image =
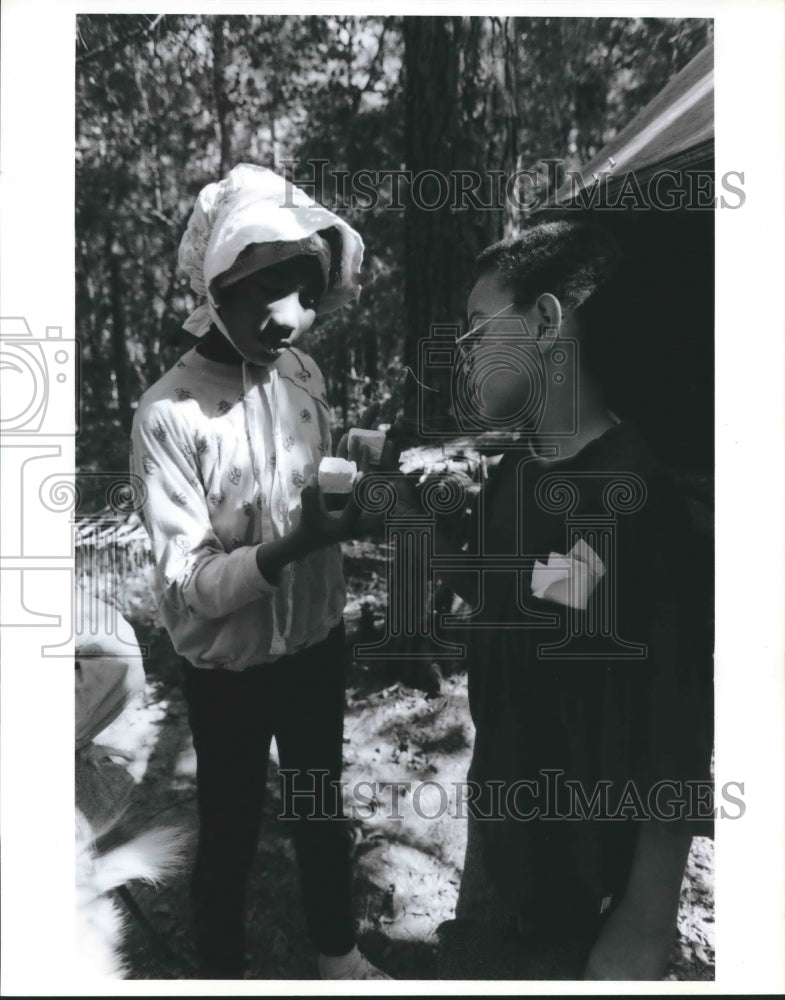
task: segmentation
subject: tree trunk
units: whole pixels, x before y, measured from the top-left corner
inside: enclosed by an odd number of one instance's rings
[[[213,20],[212,41],[212,52],[213,56],[212,75],[213,94],[215,105],[217,126],[220,144],[220,172],[223,177],[232,169],[231,132],[231,121],[232,103],[227,93],[225,76],[226,58],[225,17],[217,16]]]
[[[422,390],[412,378],[407,380],[403,406],[408,419],[419,417],[421,431],[457,430],[449,414],[451,400],[450,367],[436,369],[422,364],[422,348],[440,326],[448,346],[464,313],[475,258],[482,248],[503,235],[504,207],[492,208],[489,171],[496,168],[511,172],[515,165],[517,123],[510,91],[514,90],[514,79],[507,64],[510,57],[509,46],[503,46],[495,53],[489,37],[491,26],[487,19],[452,17],[408,17],[404,19],[406,166],[415,178],[426,170],[434,180],[409,189],[405,215],[405,307],[406,315],[405,362],[432,391]],[[476,196],[489,207],[477,209],[466,195],[458,196],[458,172],[474,171],[480,174],[481,186]],[[484,61],[491,64],[491,73],[486,81],[479,76]]]
[[[457,57],[454,35],[454,18],[426,17],[404,17],[405,66],[405,146],[406,166],[414,177],[426,170],[434,172],[430,188],[439,183],[438,177],[447,175],[452,162],[458,104]],[[407,323],[404,353],[405,364],[441,395],[448,391],[449,382],[438,373],[422,370],[420,351],[430,334],[432,322],[440,318],[445,324],[454,313],[458,297],[455,284],[459,277],[457,265],[466,254],[456,240],[454,217],[440,208],[426,210],[422,204],[424,189],[414,184],[408,189],[404,221],[405,259],[405,311]],[[408,378],[404,391],[404,412],[408,419],[420,418],[419,432],[423,431],[422,420],[433,417],[435,408],[425,394],[421,401],[425,406],[418,412],[418,384]],[[440,192],[429,194],[429,202],[437,200]]]

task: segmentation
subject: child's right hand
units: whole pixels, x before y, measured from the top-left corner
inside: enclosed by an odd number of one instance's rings
[[[256,551],[256,560],[259,571],[269,583],[277,587],[283,567],[294,561],[298,561],[320,549],[355,537],[361,533],[359,527],[361,511],[353,493],[340,516],[333,516],[326,506],[318,484],[317,478],[314,474],[301,492],[301,516],[299,522],[292,532],[277,539],[258,545]],[[367,470],[370,458],[366,448],[360,452],[358,461],[360,476]]]
[[[370,463],[370,451],[366,444],[354,450],[358,473],[354,489],[339,517],[329,511],[326,506],[315,474],[301,492],[301,517],[299,525],[295,530],[298,545],[307,553],[337,542],[348,540],[362,534],[360,523],[362,512],[356,500],[356,486],[360,479],[368,470]]]

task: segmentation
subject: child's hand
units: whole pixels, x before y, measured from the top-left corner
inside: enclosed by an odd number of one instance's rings
[[[379,471],[393,473],[387,481],[395,489],[396,497],[395,517],[421,513],[423,509],[414,485],[412,478],[404,475],[400,470],[400,457],[402,449],[402,443],[405,439],[407,431],[402,424],[394,424],[388,431],[379,466]]]
[[[314,477],[303,489],[301,493],[302,512],[300,524],[296,530],[299,542],[305,554],[334,543],[352,538],[361,513],[352,494],[340,515],[331,514],[326,508],[323,495]]]
[[[282,568],[294,561],[302,559],[311,553],[325,547],[354,537],[360,533],[358,527],[361,512],[353,493],[340,516],[334,516],[327,510],[315,474],[301,492],[301,516],[299,524],[292,532],[278,539],[258,545],[256,551],[256,560],[259,571],[274,587],[278,585]],[[368,465],[368,455],[364,453],[360,455],[360,472],[355,481],[355,486]]]
[[[422,508],[412,481],[399,472],[402,443],[408,432],[402,424],[394,424],[387,433],[380,460],[371,469],[374,475],[387,472],[396,474],[385,478],[396,494],[395,516],[404,516],[421,512]],[[337,457],[356,462],[359,469],[364,472],[368,471],[371,464],[372,454],[369,448],[355,437],[349,443],[349,434],[344,434],[339,441],[336,450]],[[361,511],[358,525],[355,529],[355,534],[382,535],[384,530],[384,516]],[[372,404],[363,414],[358,425],[361,429],[370,429],[378,413],[379,404]]]
[[[371,471],[376,476],[382,475],[395,492],[396,499],[393,515],[398,517],[422,513],[422,508],[412,478],[400,473],[400,458],[405,432],[401,430],[401,425],[394,424],[387,433],[381,456]],[[362,449],[367,449],[367,445],[362,444],[356,437],[349,445],[347,434],[341,438],[336,450],[339,456],[358,463],[360,468]],[[384,515],[362,513],[361,528],[363,534],[380,535],[384,533]],[[369,450],[366,457],[372,456]],[[391,475],[384,476],[385,472]]]
[[[366,408],[360,417],[356,426],[359,429],[369,430],[374,428],[378,418],[380,407],[379,403],[373,403]],[[335,456],[348,460],[353,460],[357,462],[359,468],[359,456],[355,454],[351,456],[349,455],[348,438],[348,433],[342,435],[336,447]]]
[[[318,485],[315,474],[301,492],[301,522],[296,530],[298,545],[305,554],[326,546],[355,537],[362,532],[359,523],[362,512],[357,502],[353,491],[343,511],[337,516],[329,512],[325,504],[323,495]],[[366,445],[362,445],[356,452],[356,461],[359,471],[355,481],[355,489],[362,476],[368,469],[370,462],[370,451]]]

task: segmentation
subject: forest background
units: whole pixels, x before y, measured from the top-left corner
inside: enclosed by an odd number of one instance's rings
[[[438,17],[79,15],[76,45],[76,313],[81,355],[77,561],[81,586],[120,606],[147,652],[145,696],[101,737],[133,754],[136,789],[125,832],[165,821],[195,831],[195,762],[180,685],[182,662],[171,647],[150,592],[152,566],[144,527],[120,505],[100,513],[127,475],[130,425],[137,400],[194,342],[181,325],[197,303],[177,264],[177,249],[198,191],[243,161],[285,171],[359,230],[366,244],[361,298],[316,324],[306,344],[325,374],[334,433],[354,424],[368,403],[389,401],[385,415],[415,417],[417,382],[400,378],[407,366],[420,375],[419,348],[434,324],[461,324],[474,259],[481,249],[527,222],[527,209],[569,170],[580,169],[713,38],[712,21],[695,19]],[[478,978],[459,926],[451,923],[463,859],[465,823],[423,818],[408,804],[401,822],[380,802],[377,809],[351,823],[358,931],[365,952],[397,978]],[[343,776],[354,785],[379,777],[449,787],[465,778],[473,738],[463,660],[412,658],[412,641],[398,635],[385,662],[353,657],[348,676]],[[297,868],[281,823],[268,825],[249,887],[252,979],[300,978],[317,974],[298,904]],[[125,950],[131,978],[164,979],[193,976],[186,869],[162,888],[133,887],[146,921],[130,921]],[[714,976],[712,842],[696,837],[682,891],[678,938],[668,979],[708,980]],[[351,643],[377,642],[385,630],[394,546],[361,539],[343,545],[348,594],[345,618]],[[478,454],[453,442],[450,454],[431,440],[403,453],[401,469],[413,476],[451,474],[476,492],[481,475]],[[559,941],[544,959],[494,946],[492,979],[574,978],[580,973],[569,941]],[[468,197],[427,210],[421,204],[442,202],[437,177],[453,177],[479,175],[478,208]],[[506,182],[520,171],[534,171],[536,190],[519,183],[492,209],[494,176]],[[435,586],[425,612],[450,610],[454,595]],[[273,774],[268,776],[269,813],[277,813],[281,792]],[[380,178],[384,171],[429,177],[419,185]],[[449,403],[449,394],[435,394],[429,401],[435,411]],[[304,183],[322,173],[322,192]]]
[[[308,349],[325,373],[335,432],[352,424],[366,403],[394,397],[403,367],[418,368],[418,347],[434,323],[461,323],[473,260],[482,248],[523,224],[531,189],[492,208],[445,204],[434,177],[426,178],[413,195],[412,185],[387,177],[365,197],[351,186],[361,171],[410,171],[412,176],[475,170],[482,178],[481,205],[490,201],[490,178],[534,169],[545,185],[549,161],[559,160],[559,175],[586,162],[650,100],[713,37],[710,19],[591,18],[124,15],[80,15],[76,43],[76,219],[77,331],[82,357],[77,467],[81,474],[126,470],[130,423],[137,400],[194,342],[181,326],[195,303],[186,278],[177,269],[177,247],[199,189],[243,161],[292,172],[296,183],[323,175],[322,199],[361,232],[366,245],[362,296],[354,305],[324,319],[309,336]],[[82,476],[80,514],[103,505],[102,477]],[[416,384],[410,379],[396,404],[411,417],[416,406]],[[341,198],[341,171],[351,178]]]

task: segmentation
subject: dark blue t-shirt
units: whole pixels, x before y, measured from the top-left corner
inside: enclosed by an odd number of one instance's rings
[[[631,424],[618,424],[567,460],[546,462],[522,452],[506,454],[493,475],[478,512],[474,542],[475,552],[513,558],[505,568],[484,571],[481,602],[469,631],[469,696],[476,737],[470,777],[482,789],[476,804],[488,873],[503,897],[517,906],[546,910],[551,904],[564,913],[566,896],[590,912],[622,890],[629,870],[638,819],[646,815],[692,816],[690,829],[705,834],[706,823],[695,823],[696,811],[706,813],[705,801],[696,807],[697,785],[708,787],[712,738],[711,573],[679,493]],[[572,572],[596,584],[584,607],[567,607],[569,587],[532,591],[532,574],[537,561],[545,567],[574,550],[580,556]],[[587,552],[595,573],[585,576]]]

